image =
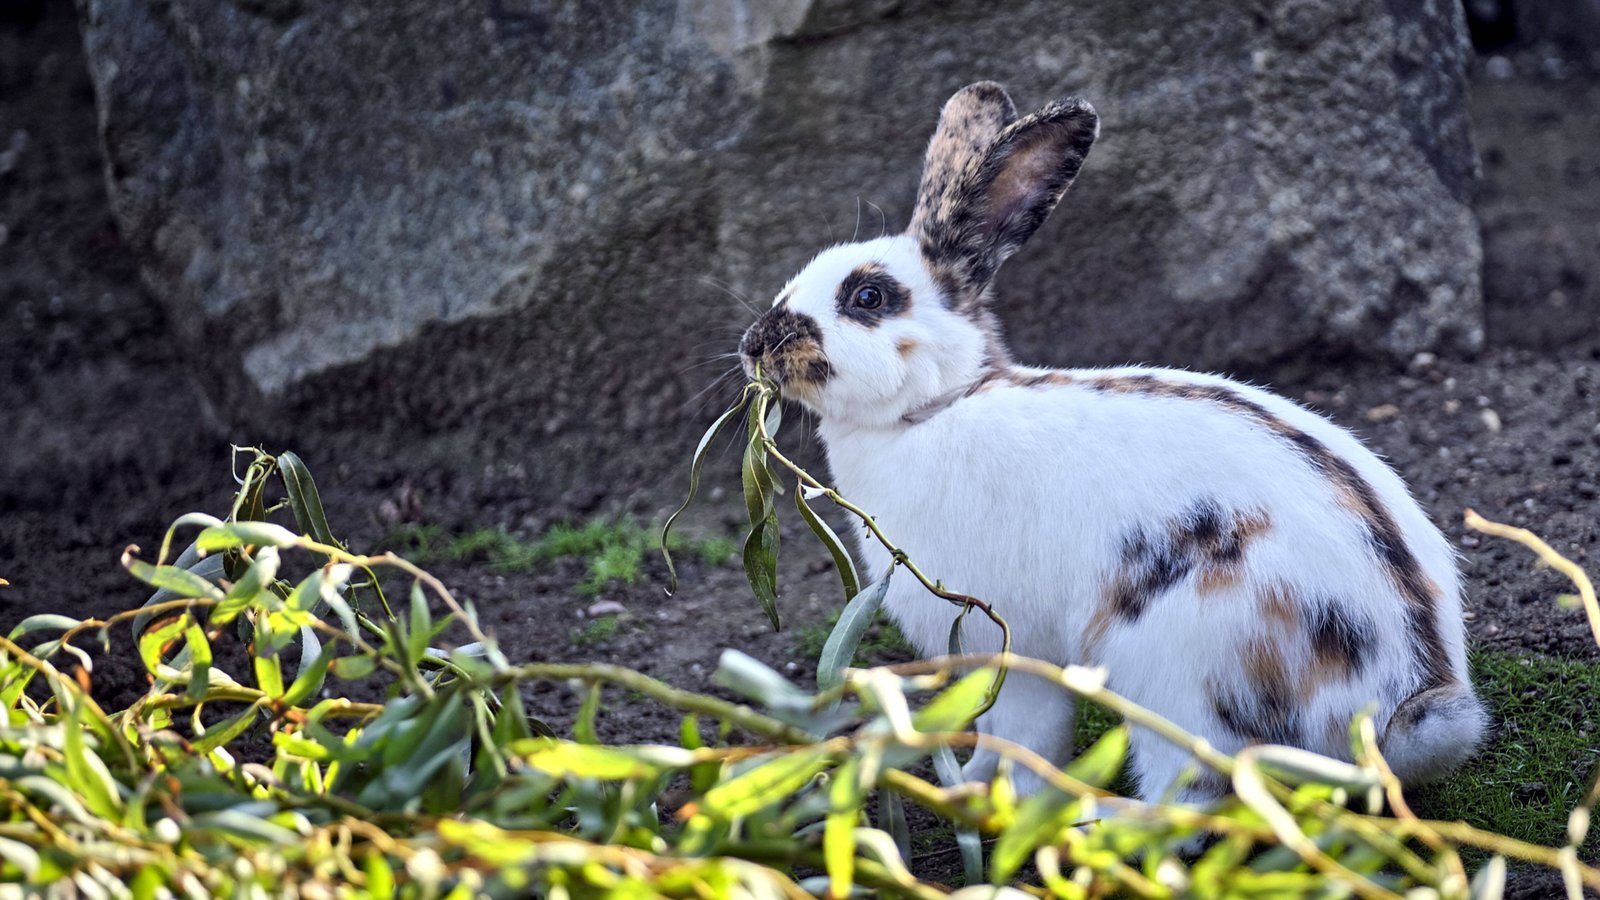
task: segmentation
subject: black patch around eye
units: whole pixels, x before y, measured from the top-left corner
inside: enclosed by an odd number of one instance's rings
[[[840,285],[835,298],[840,316],[869,328],[875,326],[884,319],[900,315],[910,306],[910,292],[906,287],[889,275],[880,265],[870,264],[856,268]],[[877,300],[877,306],[870,305],[873,299]],[[874,298],[871,291],[877,292]]]

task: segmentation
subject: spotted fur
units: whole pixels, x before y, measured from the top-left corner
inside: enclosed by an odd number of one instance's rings
[[[805,384],[814,388],[822,386],[832,374],[832,366],[822,349],[820,328],[813,317],[776,306],[774,312],[762,317],[747,330],[741,339],[740,352],[747,359],[761,362],[766,372],[791,387]]]
[[[1082,166],[1099,126],[1089,105],[1066,99],[1019,118],[998,86],[966,88],[947,103],[929,151],[909,232],[826,249],[791,280],[741,344],[747,366],[759,364],[816,414],[835,482],[933,576],[951,587],[989,599],[1012,624],[1018,653],[1055,662],[1105,665],[1111,687],[1231,752],[1255,740],[1291,743],[1331,755],[1349,756],[1348,725],[1355,714],[1372,707],[1383,747],[1403,780],[1432,778],[1472,753],[1487,723],[1468,680],[1458,574],[1451,548],[1390,470],[1346,431],[1279,396],[1215,376],[1160,369],[1046,370],[1013,364],[992,306],[997,268],[1041,225]],[[1054,684],[1014,675],[977,727],[1062,761],[1071,748],[1072,703]],[[910,580],[893,582],[884,601],[904,632],[927,654],[945,652],[951,612]],[[1160,797],[1193,761],[1181,750],[1135,728],[1132,759],[1144,796]],[[891,291],[876,309],[851,308],[853,290],[866,281]],[[880,546],[863,539],[858,550],[863,570],[883,572],[892,562]],[[963,638],[975,651],[998,649],[997,634],[969,624]],[[996,757],[980,751],[965,769],[975,779],[991,773]],[[1215,779],[1181,788],[1186,798],[1214,797]]]

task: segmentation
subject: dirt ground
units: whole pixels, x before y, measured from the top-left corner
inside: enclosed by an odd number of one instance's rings
[[[0,628],[39,611],[85,616],[137,606],[146,595],[116,564],[129,542],[153,548],[168,521],[190,510],[224,512],[230,494],[228,434],[216,423],[158,304],[140,288],[134,262],[120,241],[102,187],[93,102],[69,6],[51,3],[37,25],[0,21],[0,575]],[[1481,646],[1564,656],[1600,658],[1581,612],[1553,602],[1568,587],[1520,548],[1465,532],[1462,509],[1534,529],[1593,573],[1600,550],[1600,340],[1597,322],[1567,319],[1547,292],[1534,296],[1491,296],[1491,318],[1505,337],[1474,359],[1418,359],[1404,369],[1366,363],[1294,373],[1266,373],[1278,388],[1357,430],[1397,468],[1461,551],[1474,640]],[[565,561],[531,574],[502,576],[468,564],[437,565],[436,572],[474,603],[518,660],[603,660],[627,664],[687,688],[704,688],[723,648],[739,648],[808,683],[814,663],[796,652],[793,631],[774,635],[736,568],[687,564],[678,596],[663,595],[664,568],[652,560],[641,583],[604,594],[628,609],[613,635],[594,641],[583,612],[596,599],[578,595],[579,564]],[[575,486],[562,510],[538,508],[510,482],[452,476],[440,469],[398,470],[378,447],[361,459],[317,459],[315,435],[301,449],[319,480],[334,528],[356,547],[370,547],[389,530],[394,506],[451,530],[493,525],[533,534],[555,519],[623,512],[657,522],[683,486]],[[1600,174],[1600,140],[1553,140],[1571,127],[1594,128],[1600,92],[1566,90],[1562,96],[1498,84],[1476,94],[1480,146],[1486,147],[1486,227],[1526,228],[1525,210],[1544,196],[1560,198]],[[782,611],[791,627],[818,622],[839,599],[836,577],[816,543],[788,532],[782,574]],[[674,736],[678,717],[642,710],[604,720],[607,738],[637,740]],[[535,709],[559,726],[577,704],[567,687],[553,684],[535,699]],[[729,534],[738,518],[732,496],[705,505],[698,527]],[[99,692],[139,690],[133,667],[110,666],[96,675]],[[1517,154],[1525,143],[1547,148],[1533,163]],[[655,497],[618,509],[619,497]],[[1538,315],[1539,328],[1514,327]],[[661,452],[688,456],[688,446]]]

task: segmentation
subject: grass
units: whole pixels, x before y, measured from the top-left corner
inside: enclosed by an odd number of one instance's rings
[[[536,541],[527,541],[498,528],[482,528],[454,536],[435,525],[412,526],[392,534],[385,543],[403,556],[420,561],[484,562],[497,571],[507,573],[528,572],[554,559],[574,557],[587,561],[587,575],[575,588],[581,594],[593,597],[614,583],[637,584],[647,554],[656,552],[656,532],[628,520],[609,522],[596,519],[581,525],[555,524]],[[688,555],[711,567],[725,565],[739,552],[736,544],[725,536],[694,540],[674,535],[669,543],[674,553]]]
[[[1600,762],[1600,664],[1495,651],[1475,651],[1470,659],[1477,691],[1490,707],[1497,729],[1480,755],[1442,783],[1418,791],[1415,803],[1418,815],[1437,819],[1458,820],[1535,843],[1556,846],[1565,844],[1567,813],[1582,799]],[[1580,855],[1591,859],[1600,854],[1600,836],[1592,828]]]

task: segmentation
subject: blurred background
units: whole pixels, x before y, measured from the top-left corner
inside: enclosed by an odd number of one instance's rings
[[[1094,102],[1103,134],[1061,210],[999,277],[999,309],[1019,359],[1058,366],[1144,362],[1218,370],[1272,384],[1364,430],[1452,529],[1465,502],[1512,507],[1586,553],[1595,540],[1595,364],[1600,346],[1600,0],[1201,0],[1180,4],[1118,0],[656,0],[604,3],[508,0],[3,0],[0,12],[0,568],[15,608],[85,601],[129,587],[113,560],[125,542],[151,543],[177,513],[225,508],[229,442],[300,451],[354,530],[376,536],[408,523],[485,524],[534,533],[560,518],[631,513],[650,521],[680,491],[692,443],[729,391],[712,389],[743,326],[789,275],[826,244],[904,227],[925,144],[944,98],[972,80],[1000,80],[1025,110],[1070,93]],[[42,589],[41,578],[64,569],[88,573],[84,599]]]

